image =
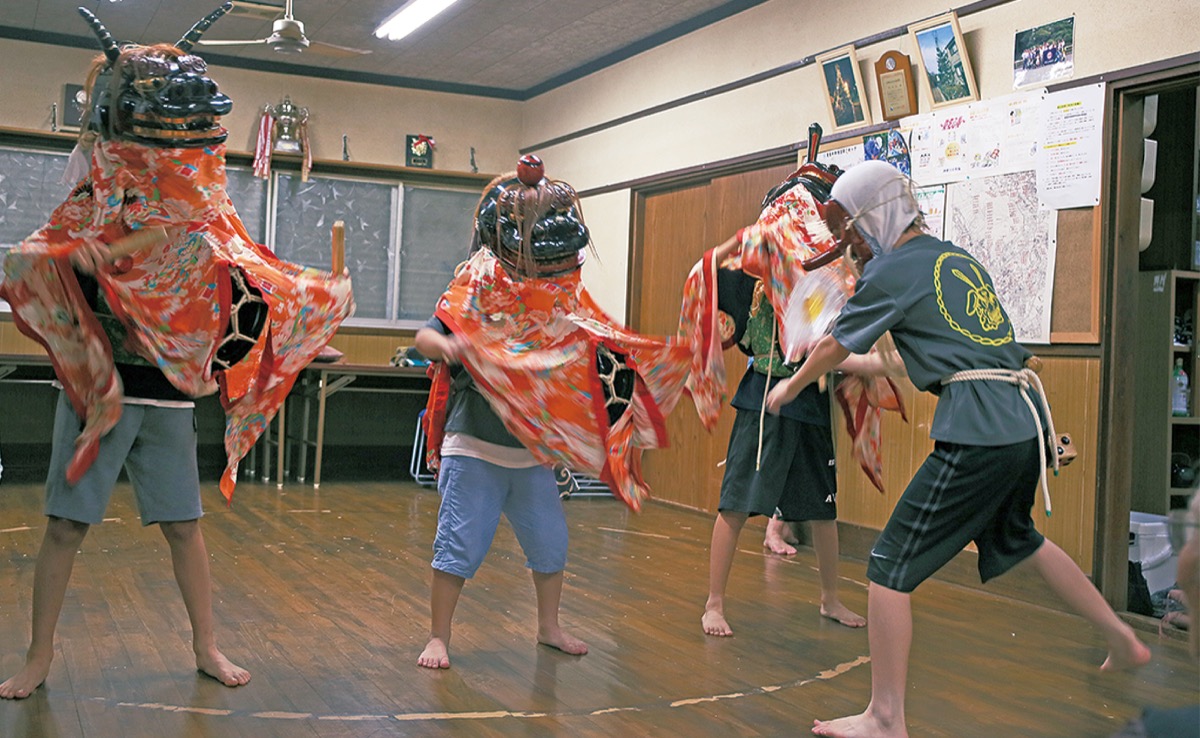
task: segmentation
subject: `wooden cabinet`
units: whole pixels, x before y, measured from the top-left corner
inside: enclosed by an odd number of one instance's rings
[[[1185,507],[1189,495],[1196,485],[1197,470],[1200,466],[1200,395],[1195,384],[1198,366],[1195,326],[1200,284],[1200,272],[1169,270],[1139,273],[1137,352],[1133,362],[1136,375],[1134,466],[1131,510],[1165,515],[1170,509]],[[1181,358],[1189,379],[1187,415],[1172,415],[1172,398],[1175,390],[1174,365]]]

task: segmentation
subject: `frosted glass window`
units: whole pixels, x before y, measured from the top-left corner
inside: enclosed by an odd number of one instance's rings
[[[393,275],[396,249],[395,201],[398,187],[388,183],[310,175],[309,182],[303,182],[298,174],[280,173],[276,175],[276,200],[274,210],[274,236],[271,244],[279,258],[324,270],[330,269],[332,260],[331,243],[332,226],[337,219],[345,222],[345,260],[352,276],[357,318],[395,320]]]
[[[268,187],[266,180],[254,176],[252,169],[248,167],[227,166],[227,182],[226,189],[230,199],[253,240],[264,245],[267,240]]]
[[[448,284],[456,266],[467,257],[473,233],[474,211],[480,196],[480,192],[404,186],[403,196],[398,319],[426,321],[433,312],[436,302]]]

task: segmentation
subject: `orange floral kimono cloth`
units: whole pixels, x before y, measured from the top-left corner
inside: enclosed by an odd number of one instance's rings
[[[756,223],[740,231],[741,251],[722,265],[727,268],[739,268],[760,279],[779,323],[779,342],[788,363],[797,363],[826,334],[854,290],[857,279],[843,257],[826,266],[806,272],[801,263],[834,246],[834,241],[817,201],[803,185],[791,188],[765,209]],[[882,409],[896,411],[906,419],[902,398],[895,384],[889,378],[848,375],[837,384],[835,396],[841,408],[852,443],[852,454],[875,487],[883,493],[880,429]]]
[[[723,367],[708,360],[721,354],[712,276],[697,268],[688,281],[678,334],[669,338],[644,337],[620,326],[593,301],[576,272],[552,278],[512,279],[492,253],[483,248],[462,264],[438,304],[435,315],[467,344],[461,361],[508,430],[545,465],[558,465],[599,478],[632,509],[638,510],[650,494],[641,474],[642,450],[667,446],[664,420],[686,390],[691,396],[704,423],[711,428],[717,419],[724,391]],[[635,374],[630,407],[610,426],[596,355],[599,346],[623,357]],[[437,469],[449,374],[444,362],[431,365],[433,384],[425,417],[430,468]]]
[[[284,262],[251,239],[226,193],[224,147],[161,149],[126,142],[100,141],[93,147],[90,173],[42,227],[7,255],[0,295],[11,304],[18,329],[45,347],[74,410],[85,420],[68,473],[68,481],[77,481],[96,458],[99,440],[118,422],[122,411],[123,394],[108,339],[84,298],[67,255],[90,239],[110,243],[141,228],[164,226],[171,237],[167,243],[133,254],[125,264],[95,274],[105,299],[129,331],[129,350],[157,365],[175,388],[194,398],[218,391],[227,416],[225,446],[228,462],[219,486],[227,501],[232,499],[238,465],[279,408],[301,370],[315,357],[354,308],[349,278]],[[268,318],[250,354],[227,370],[214,372],[211,363],[228,324],[230,308],[229,271],[238,267],[268,303]]]

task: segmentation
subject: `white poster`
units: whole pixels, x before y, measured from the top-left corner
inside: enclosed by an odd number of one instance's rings
[[[1095,206],[1100,202],[1102,141],[1104,90],[1103,84],[1094,84],[1047,94],[1043,102],[1042,111],[1044,132],[1037,159],[1037,186],[1040,208],[1055,209]]]
[[[862,143],[827,150],[819,151],[817,158],[818,163],[829,165],[835,165],[844,171],[859,163],[864,162],[864,147]],[[802,152],[802,164],[807,152]]]
[[[915,188],[914,192],[920,211],[924,217],[927,231],[939,239],[944,239],[944,223],[946,199],[946,185],[934,185],[929,187],[921,187]]]
[[[913,180],[923,186],[960,181],[969,178],[1030,170],[1035,167],[1039,141],[1042,137],[1042,109],[1045,90],[1038,89],[987,100],[974,102],[904,119],[904,124],[912,129],[909,141]]]

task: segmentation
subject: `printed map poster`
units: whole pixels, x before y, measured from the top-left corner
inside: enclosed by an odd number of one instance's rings
[[[1037,179],[1033,170],[959,182],[947,187],[945,226],[945,239],[971,253],[991,274],[997,294],[1013,324],[1015,336],[1019,342],[1048,344],[1050,340],[1051,305],[1056,252],[1057,212],[1038,208]]]

